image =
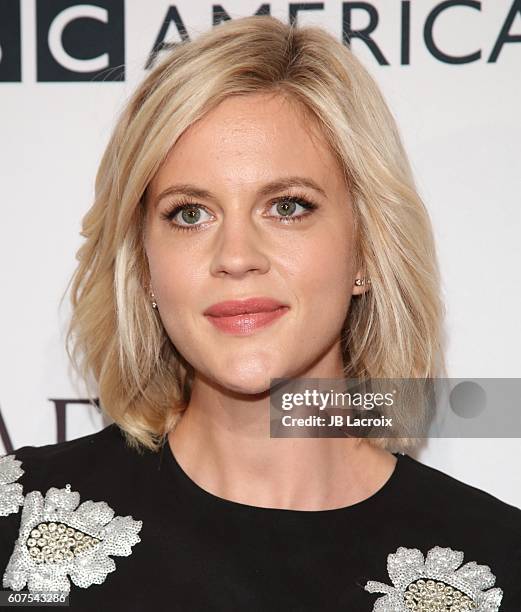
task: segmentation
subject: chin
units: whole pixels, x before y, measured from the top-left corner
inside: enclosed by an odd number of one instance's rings
[[[269,381],[267,382],[260,382],[257,384],[249,384],[239,385],[235,384],[233,385],[225,384],[225,388],[234,393],[246,396],[254,396],[269,395],[270,388],[269,385]]]
[[[269,392],[271,379],[278,376],[275,374],[272,375],[266,367],[261,370],[243,367],[235,370],[231,368],[219,375],[219,372],[214,372],[213,377],[220,386],[233,392],[248,395],[254,395]]]

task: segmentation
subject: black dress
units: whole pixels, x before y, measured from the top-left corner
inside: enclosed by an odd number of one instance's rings
[[[521,510],[400,453],[394,471],[385,485],[367,500],[344,508],[320,511],[303,511],[255,507],[221,498],[202,489],[180,467],[166,442],[159,454],[146,451],[141,455],[127,446],[119,428],[113,424],[97,433],[66,442],[39,447],[25,446],[0,459],[0,568],[3,578],[3,599],[21,590],[34,596],[37,590],[68,592],[71,610],[202,612],[262,611],[387,612],[428,611],[521,612]]]

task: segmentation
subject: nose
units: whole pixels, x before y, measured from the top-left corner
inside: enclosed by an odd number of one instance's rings
[[[217,234],[211,266],[211,274],[218,276],[230,275],[232,276],[241,277],[250,272],[265,273],[269,268],[269,259],[266,253],[266,247],[265,240],[252,220],[248,211],[243,209],[242,214],[238,212],[232,215],[225,215]]]

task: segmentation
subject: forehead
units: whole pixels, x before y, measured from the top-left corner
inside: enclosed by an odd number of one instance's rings
[[[230,189],[239,189],[273,179],[291,175],[306,175],[318,182],[334,184],[342,181],[343,175],[336,159],[322,133],[317,121],[295,99],[275,93],[256,93],[228,97],[186,130],[171,149],[165,161],[150,185],[152,192],[156,193],[175,180],[219,184]]]

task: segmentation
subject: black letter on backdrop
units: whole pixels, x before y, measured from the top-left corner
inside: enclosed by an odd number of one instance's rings
[[[408,0],[402,2],[401,27],[401,65],[410,65],[410,1]]]
[[[20,5],[19,0],[0,0],[0,82],[21,82],[21,37],[20,14]]]
[[[222,5],[212,5],[212,25],[215,26],[219,24],[224,21],[228,21],[232,19],[231,18]]]
[[[424,28],[424,39],[428,50],[437,60],[450,64],[460,64],[469,63],[480,59],[481,55],[481,50],[472,54],[464,56],[451,56],[443,52],[435,45],[432,32],[435,20],[442,12],[448,8],[455,6],[466,6],[480,11],[481,7],[480,2],[472,0],[448,0],[435,7],[427,17]]]
[[[221,5],[212,5],[212,19],[213,27],[221,23],[221,22],[231,20],[231,18],[226,11]],[[262,4],[253,15],[270,15],[270,4]]]
[[[174,48],[179,43],[170,43],[163,41],[168,30],[170,23],[174,22],[182,41],[188,41],[189,39],[186,29],[176,6],[170,6],[167,11],[159,32],[145,66],[145,69],[150,69],[153,65],[157,56],[161,51]]]
[[[57,442],[62,442],[66,440],[66,408],[68,404],[91,404],[90,399],[57,399],[49,398],[49,401],[53,402],[55,406],[57,433]],[[14,449],[13,444],[8,432],[2,413],[0,408],[0,438],[2,441],[6,454],[12,453]],[[99,400],[97,397],[94,401],[95,404],[99,409],[100,405]]]
[[[125,46],[124,17],[124,0],[95,0],[80,2],[73,0],[39,0],[35,3],[36,11],[37,82],[118,81],[125,80],[124,50]]]
[[[487,63],[496,62],[497,59],[502,48],[505,43],[516,42],[521,42],[521,34],[513,35],[509,34],[509,31],[515,18],[516,13],[521,14],[521,0],[515,0],[513,4],[502,28]]]
[[[182,42],[189,41],[190,39],[183,21],[176,6],[170,6],[164,19],[150,55],[145,66],[145,70],[152,68],[158,55],[161,51],[171,49],[180,44],[176,42],[172,43],[165,42],[165,37],[171,22],[174,22]],[[231,19],[225,9],[220,5],[212,5],[212,23],[214,27],[223,21],[227,21]],[[270,14],[270,5],[265,3],[260,6],[254,14],[257,15]]]
[[[48,398],[55,406],[57,433],[57,442],[62,442],[66,440],[66,408],[68,404],[92,404],[88,399],[58,399]],[[99,409],[99,399],[95,399],[94,402]]]
[[[318,3],[289,3],[289,20],[292,25],[297,22],[298,16],[298,12],[306,10],[324,10],[324,5],[323,1]]]
[[[3,418],[2,412],[0,407],[0,438],[2,441],[6,454],[12,453],[14,449],[13,446],[12,441],[9,435],[6,424]]]
[[[364,41],[370,49],[380,65],[390,65],[373,39],[368,35],[376,29],[379,19],[378,11],[370,4],[366,2],[343,2],[343,14],[342,18],[343,22],[342,31],[343,43],[349,46],[352,38],[358,38]],[[364,30],[352,30],[351,23],[351,13],[353,9],[361,9],[365,10],[369,13],[370,19],[369,25]]]

